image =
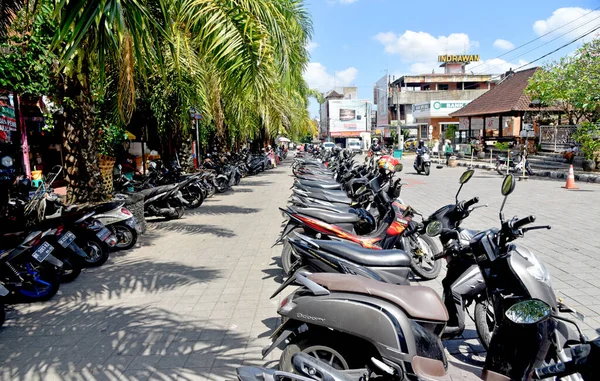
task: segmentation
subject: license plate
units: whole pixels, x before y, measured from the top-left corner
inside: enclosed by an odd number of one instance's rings
[[[68,231],[58,240],[58,242],[63,248],[67,248],[75,239],[76,237],[72,232]]]
[[[51,253],[54,249],[54,247],[47,242],[43,242],[34,252],[32,255],[34,259],[35,259],[39,262],[43,262]]]
[[[111,235],[112,234],[110,230],[108,228],[104,227],[96,234],[99,239],[103,241],[107,240]]]

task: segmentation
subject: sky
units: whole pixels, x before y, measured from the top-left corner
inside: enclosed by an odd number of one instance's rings
[[[468,65],[467,69],[474,73],[499,74],[508,70],[536,66],[572,53],[584,41],[600,37],[600,30],[537,62],[531,62],[600,25],[600,0],[563,1],[555,0],[450,1],[432,0],[409,1],[401,0],[305,0],[312,17],[314,31],[311,42],[306,46],[312,58],[303,75],[310,87],[325,92],[336,86],[358,86],[359,98],[372,100],[374,83],[387,73],[395,78],[407,74],[421,74],[441,71],[436,57],[440,54],[479,54],[482,61]],[[312,118],[318,116],[318,104],[312,99],[309,109]]]

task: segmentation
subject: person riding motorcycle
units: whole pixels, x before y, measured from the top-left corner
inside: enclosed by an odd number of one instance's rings
[[[382,148],[379,144],[379,142],[377,138],[375,138],[372,140],[372,144],[370,148],[370,149],[373,153],[377,152],[381,152]]]
[[[429,153],[429,150],[427,146],[425,146],[424,141],[420,139],[416,152],[417,156],[416,159],[416,164],[419,168],[422,164],[422,158],[425,153]]]

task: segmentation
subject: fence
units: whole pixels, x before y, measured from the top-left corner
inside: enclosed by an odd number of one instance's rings
[[[572,134],[576,131],[578,126],[572,125],[559,125],[557,126],[540,126],[540,137],[539,141],[544,151],[561,152],[565,151],[574,141],[572,138]]]

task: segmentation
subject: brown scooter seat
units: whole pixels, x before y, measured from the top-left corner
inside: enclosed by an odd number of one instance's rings
[[[447,321],[449,317],[446,309],[441,299],[437,293],[430,288],[421,286],[403,286],[386,283],[381,282],[357,275],[340,274],[330,273],[313,273],[308,278],[312,281],[326,288],[331,291],[350,292],[374,296],[384,299],[400,307],[410,316],[414,318],[435,321]]]

